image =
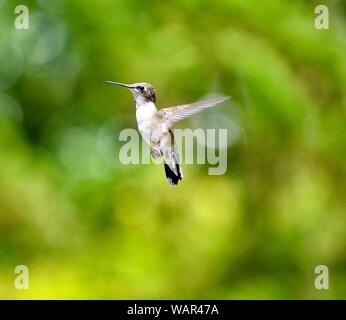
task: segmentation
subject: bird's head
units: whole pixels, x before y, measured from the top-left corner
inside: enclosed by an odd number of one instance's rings
[[[110,81],[106,81],[106,83],[112,84],[124,87],[130,89],[135,99],[136,104],[140,104],[148,102],[152,102],[155,103],[156,101],[156,96],[154,88],[151,84],[142,82],[140,83],[129,84],[125,84],[117,82]]]

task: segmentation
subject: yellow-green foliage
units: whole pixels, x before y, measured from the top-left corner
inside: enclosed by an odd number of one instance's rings
[[[0,298],[97,298],[190,298],[236,299],[241,298],[346,298],[346,207],[345,203],[346,187],[346,38],[345,5],[344,1],[325,1],[329,7],[330,30],[314,29],[314,8],[319,1],[250,0],[181,1],[66,1],[29,1],[30,29],[18,31],[14,26],[16,1],[0,1]],[[224,176],[209,176],[207,165],[183,165],[185,179],[174,189],[169,187],[162,167],[153,164],[122,166],[117,156],[121,144],[116,137],[122,129],[136,126],[133,99],[125,90],[105,85],[104,80],[151,83],[156,87],[159,107],[191,102],[213,92],[232,96],[232,100],[179,125],[183,128],[204,123],[216,115],[213,125],[229,124],[228,170]],[[321,264],[328,265],[330,274],[330,289],[318,291],[314,287],[314,267]],[[30,273],[30,290],[14,289],[14,267],[21,264],[28,265]]]

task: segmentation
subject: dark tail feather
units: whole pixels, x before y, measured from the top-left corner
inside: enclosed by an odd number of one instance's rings
[[[165,173],[168,180],[170,184],[170,186],[174,186],[178,184],[179,180],[182,180],[182,176],[181,169],[179,165],[180,164],[175,164],[177,171],[178,175],[175,174],[169,166],[165,163],[164,162]]]

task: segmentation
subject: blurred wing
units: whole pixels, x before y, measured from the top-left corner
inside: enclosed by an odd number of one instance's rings
[[[220,103],[230,98],[225,96],[224,97],[220,97],[188,104],[184,105],[181,105],[173,107],[161,109],[158,114],[159,116],[163,118],[167,131],[171,127],[177,122],[196,113]]]

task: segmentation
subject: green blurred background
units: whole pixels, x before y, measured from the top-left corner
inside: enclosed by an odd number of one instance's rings
[[[346,118],[346,6],[344,1],[323,1],[330,10],[330,30],[314,29],[315,7],[320,1],[245,0],[199,1],[195,0],[163,1],[85,1],[81,0],[19,1],[30,9],[30,30],[16,30],[14,25],[16,1],[0,0],[0,298],[161,299],[231,299],[346,298],[346,136],[345,132]],[[123,129],[136,127],[132,95],[125,90],[104,84],[104,79],[130,83],[144,81],[155,85],[160,107],[198,100],[211,93],[231,95],[232,101],[183,122],[180,127],[199,126],[229,128],[228,169],[224,176],[208,176],[208,165],[183,165],[185,179],[175,189],[169,187],[161,165],[121,165],[118,158],[119,147],[118,134]],[[30,273],[30,290],[14,289],[14,267],[21,264],[28,265]],[[330,290],[314,289],[315,266],[327,265],[330,273]]]

